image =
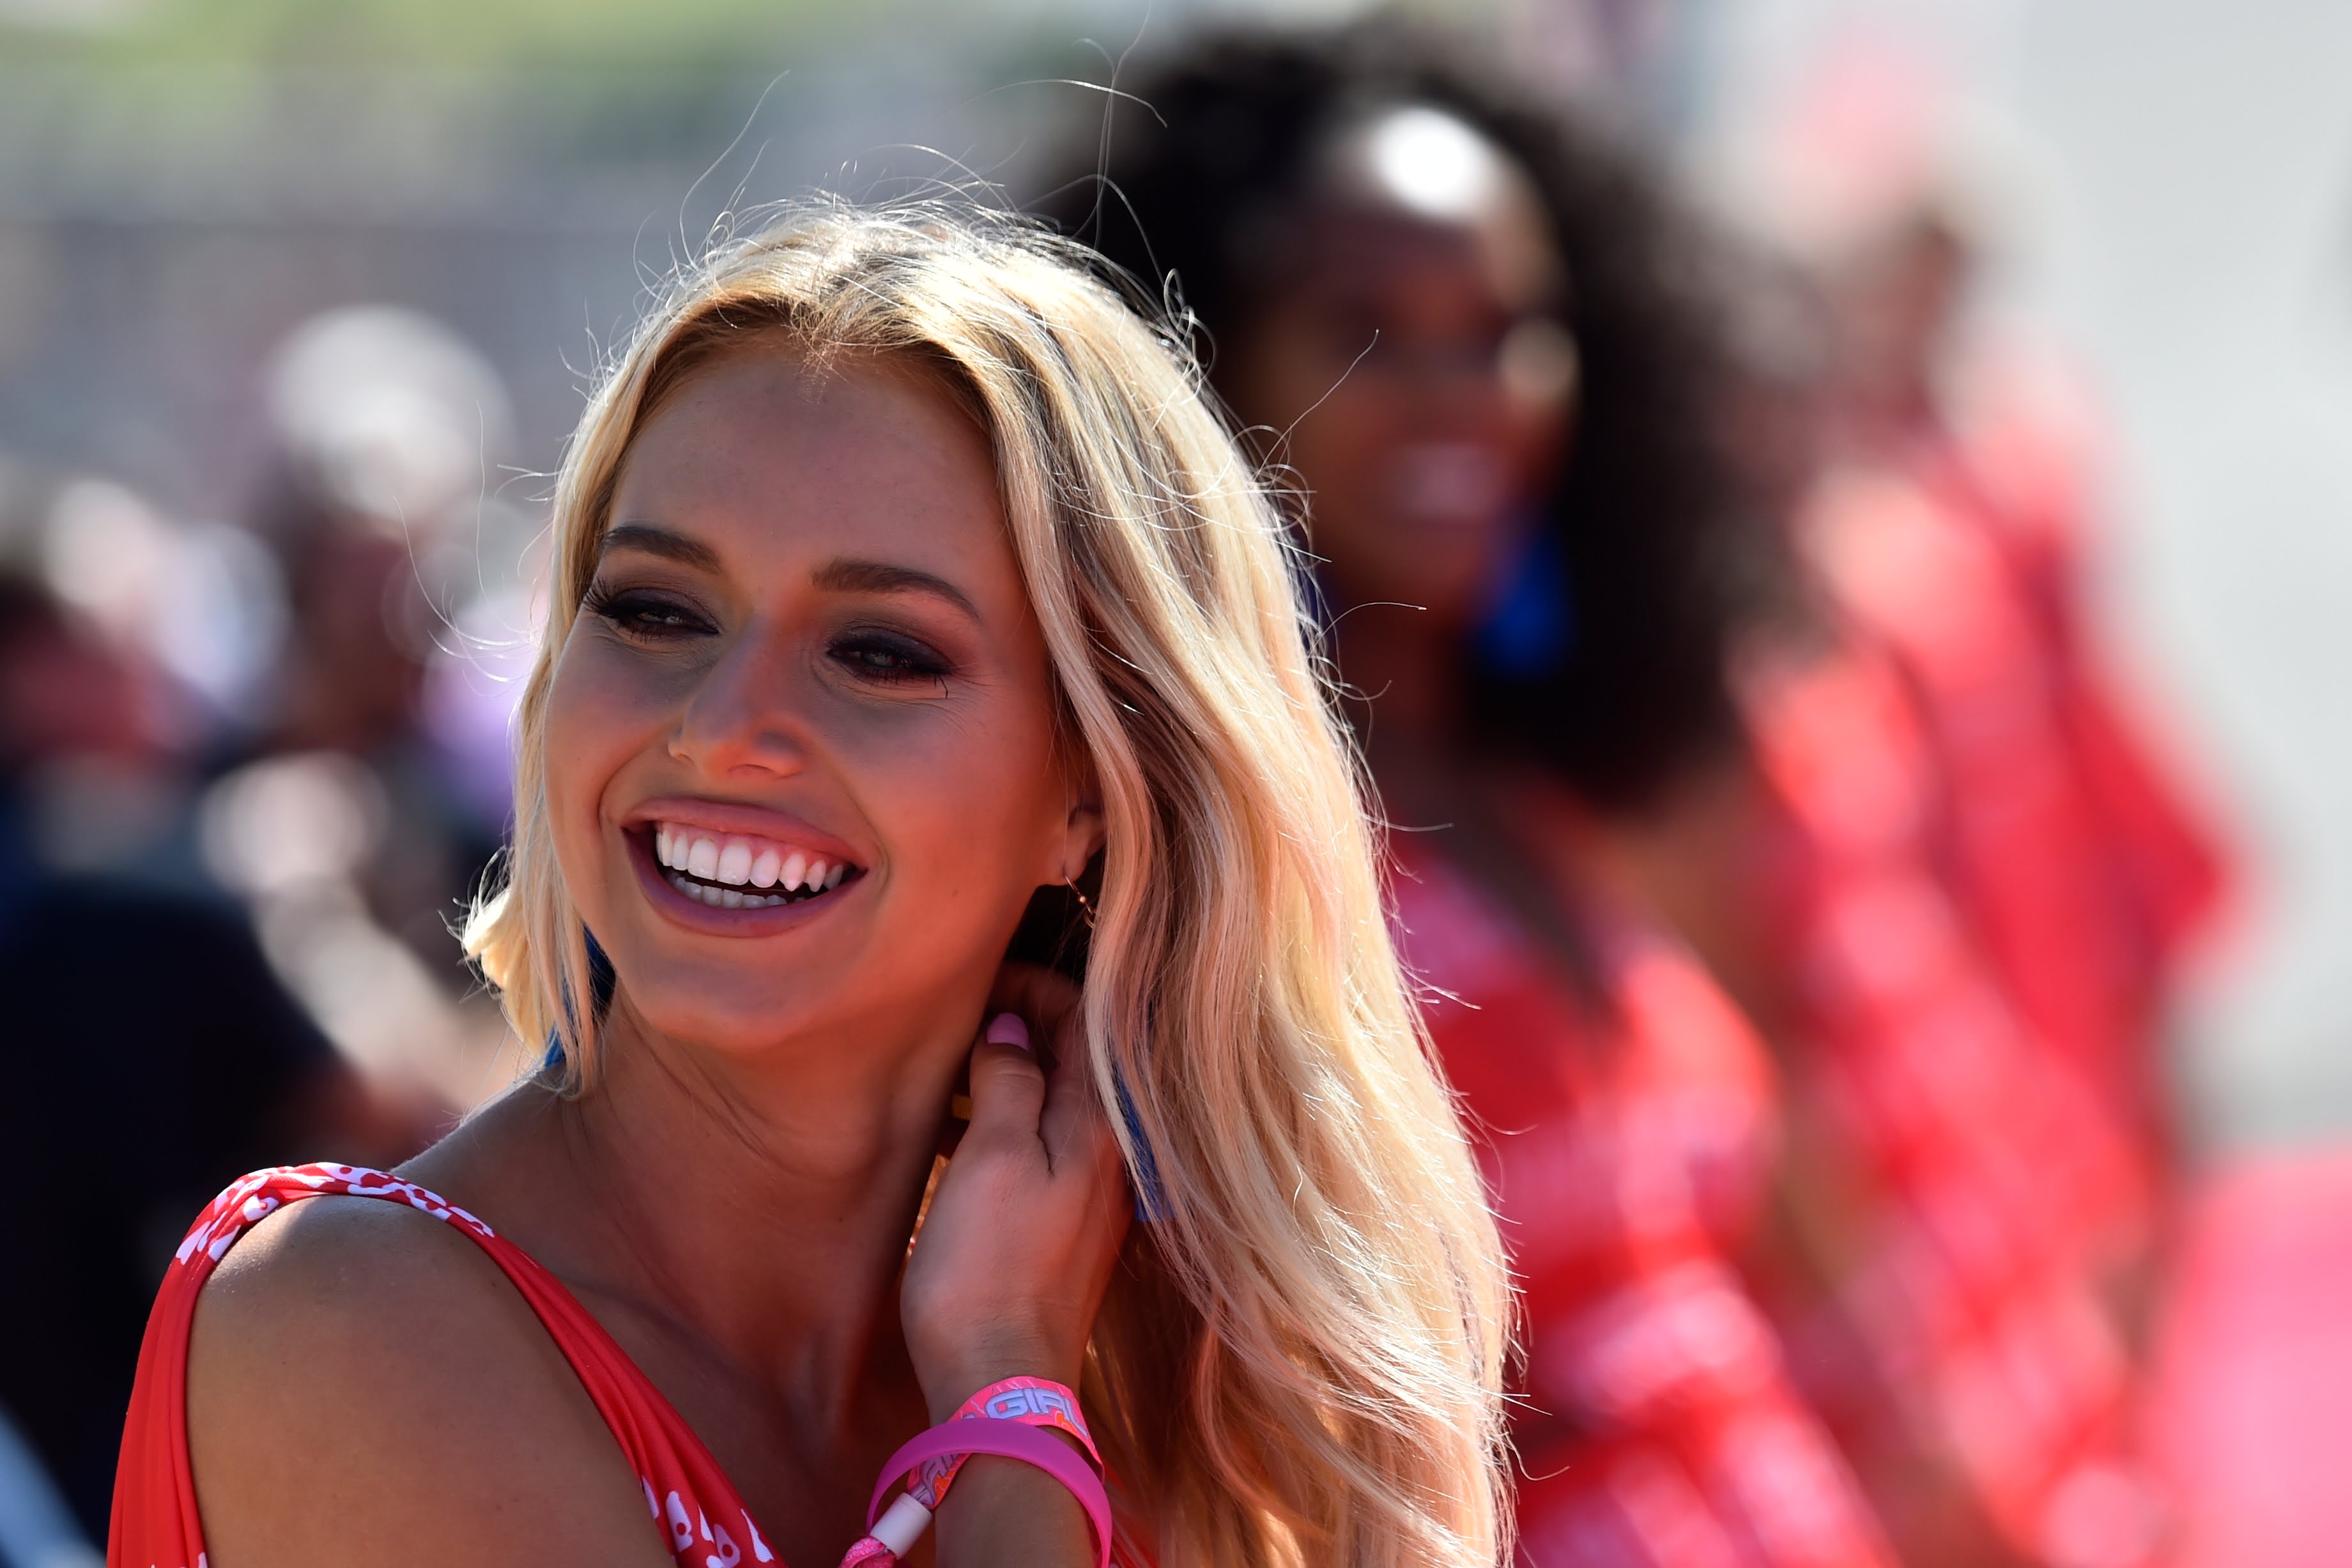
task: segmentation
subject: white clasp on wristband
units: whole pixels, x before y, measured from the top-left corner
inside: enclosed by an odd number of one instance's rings
[[[932,1511],[910,1495],[900,1493],[867,1532],[902,1560],[932,1522]]]

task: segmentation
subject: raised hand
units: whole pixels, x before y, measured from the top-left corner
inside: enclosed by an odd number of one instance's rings
[[[901,1292],[901,1326],[934,1419],[945,1419],[967,1395],[995,1380],[1024,1373],[1076,1385],[1087,1344],[1133,1209],[1117,1143],[1084,1068],[1076,987],[1051,970],[1008,964],[989,1003],[990,1022],[970,1061],[971,1119],[941,1179],[906,1272]]]

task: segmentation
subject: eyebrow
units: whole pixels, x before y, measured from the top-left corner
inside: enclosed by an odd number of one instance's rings
[[[919,593],[933,596],[958,607],[976,621],[983,619],[971,599],[951,583],[929,573],[896,563],[853,558],[837,558],[818,568],[812,575],[812,584],[820,590],[845,593]]]
[[[634,550],[705,571],[717,573],[721,563],[718,553],[706,544],[672,531],[643,523],[627,523],[610,528],[601,541],[600,554],[617,549]]]
[[[824,592],[877,594],[918,593],[936,597],[956,607],[976,621],[984,619],[968,595],[944,578],[910,566],[866,559],[836,557],[812,573],[812,585]],[[721,569],[720,556],[710,547],[682,533],[651,524],[629,523],[610,527],[601,542],[600,551],[631,550],[676,562],[698,570],[716,573]]]

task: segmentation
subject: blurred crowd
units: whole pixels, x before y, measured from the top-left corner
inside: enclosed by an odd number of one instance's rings
[[[1223,36],[1165,53],[1032,197],[1147,306],[1180,311],[1220,396],[1285,487],[1313,563],[1308,593],[1393,837],[1396,931],[1426,994],[1430,1037],[1471,1118],[1525,1289],[1516,1403],[1523,1562],[1543,1568],[1827,1568],[1874,1564],[2135,1568],[2173,1559],[2176,1486],[2149,1441],[2149,1355],[2184,1158],[2163,1064],[2174,980],[2229,890],[2217,830],[2142,727],[2085,606],[2102,510],[2096,411],[2034,345],[1976,341],[1962,330],[1980,237],[1955,193],[1922,180],[1799,240],[1709,222],[1642,147],[1444,37],[1383,22],[1330,32]],[[0,467],[0,972],[16,1017],[0,1120],[0,1187],[25,1193],[0,1316],[0,1473],[47,1474],[57,1501],[23,1503],[0,1563],[103,1537],[119,1426],[147,1300],[184,1225],[215,1188],[251,1166],[314,1158],[394,1163],[509,1080],[524,1059],[449,934],[505,830],[507,719],[530,648],[535,517],[499,482],[513,436],[497,373],[444,325],[373,305],[304,323],[269,362],[270,458],[242,517],[194,521],[106,476]]]
[[[0,1405],[65,1504],[42,1517],[101,1541],[144,1306],[193,1212],[240,1170],[301,1158],[395,1163],[513,1074],[499,1012],[464,971],[450,925],[497,850],[506,818],[508,671],[528,639],[519,591],[522,535],[482,500],[481,455],[497,442],[498,380],[478,355],[430,320],[362,308],[307,322],[278,353],[269,382],[273,458],[250,514],[233,524],[188,521],[107,478],[0,468],[0,982],[12,998],[8,1096],[0,1097],[0,1178],[42,1197],[22,1219],[9,1287],[0,1299]],[[0,1563],[45,1562],[0,1533]]]

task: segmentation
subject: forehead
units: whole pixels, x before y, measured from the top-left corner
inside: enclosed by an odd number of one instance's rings
[[[615,484],[613,521],[648,521],[707,535],[723,551],[739,554],[815,545],[954,555],[1009,554],[990,443],[933,372],[903,360],[869,354],[812,355],[789,337],[772,332],[754,335],[698,364],[664,397],[631,441]]]
[[[1469,275],[1507,309],[1546,306],[1560,289],[1564,268],[1553,242],[1543,203],[1529,174],[1505,150],[1459,119],[1430,108],[1410,107],[1385,111],[1339,132],[1314,163],[1307,187],[1298,259],[1329,282],[1366,286],[1436,274]]]
[[[1373,295],[1432,302],[1474,297],[1486,308],[1516,313],[1558,308],[1564,274],[1546,233],[1535,225],[1504,215],[1492,223],[1434,222],[1403,213],[1327,202],[1303,212],[1289,260],[1288,286],[1275,296],[1335,304]]]

